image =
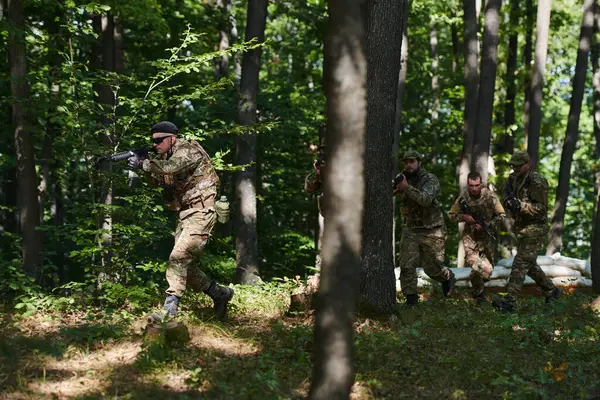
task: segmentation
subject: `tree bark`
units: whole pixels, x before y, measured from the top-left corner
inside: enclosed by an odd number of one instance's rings
[[[236,222],[237,231],[236,244],[236,281],[243,284],[253,284],[259,281],[258,252],[256,182],[257,184],[256,149],[256,131],[250,126],[246,132],[238,136],[236,149],[235,160],[237,165],[250,164],[244,170],[237,173],[236,178],[237,217]],[[244,52],[240,88],[240,101],[238,107],[238,123],[242,125],[250,125],[256,123],[257,100],[258,96],[261,47]],[[248,41],[255,38],[259,43],[264,42],[264,36],[267,14],[267,0],[248,0],[247,22],[245,36],[245,40]]]
[[[481,174],[483,184],[487,186],[488,170],[488,165],[493,117],[493,109],[495,89],[495,84],[498,60],[498,36],[500,20],[500,9],[502,4],[502,0],[487,0],[485,6],[485,18],[482,48],[481,65],[481,70],[478,101],[478,111],[476,127],[476,133],[474,141],[472,167]]]
[[[431,161],[432,165],[435,165],[437,156],[438,147],[437,124],[439,115],[440,103],[441,89],[439,75],[439,59],[437,47],[438,43],[438,37],[436,25],[434,17],[432,15],[430,23],[430,45],[431,67],[431,72],[432,76],[431,80],[431,84],[433,99],[430,113],[431,117],[432,132],[433,138],[433,150],[431,156]]]
[[[470,171],[471,162],[477,117],[478,91],[478,42],[477,33],[478,29],[475,0],[463,0],[464,12],[464,52],[465,64],[464,68],[465,88],[465,101],[463,135],[463,146],[458,174],[459,190],[464,191],[467,181],[467,176]]]
[[[542,104],[544,80],[545,67],[547,55],[548,39],[551,9],[551,0],[539,0],[537,12],[537,30],[535,50],[535,62],[532,77],[530,116],[527,145],[527,150],[530,157],[530,164],[534,169],[537,165],[537,161],[539,157],[539,145],[542,116]]]
[[[392,236],[393,232],[393,202],[391,194],[392,170],[392,148],[394,137],[394,126],[397,95],[397,82],[400,66],[403,0],[380,2],[376,0],[367,0],[367,123],[365,161],[365,172],[369,177],[366,183],[365,201],[363,225],[363,253],[360,295],[361,308],[368,312],[384,315],[392,314],[395,309],[395,286],[393,270]]]
[[[367,109],[366,98],[366,77],[367,73],[364,24],[362,10],[363,0],[328,0],[329,16],[328,31],[325,43],[325,91],[327,99],[328,141],[328,166],[324,184],[326,192],[324,207],[326,221],[323,249],[323,263],[316,310],[315,335],[315,359],[309,398],[314,400],[349,399],[354,378],[353,321],[361,262],[361,253],[364,189],[364,158]]]
[[[229,36],[230,28],[229,30],[230,20],[230,13],[232,5],[230,0],[217,0],[216,5],[219,21],[219,39],[217,49],[220,51],[229,49],[230,40]],[[214,71],[216,76],[220,78],[228,75],[229,59],[229,55],[225,55],[214,60]]]
[[[592,41],[594,18],[594,0],[585,0],[584,4],[578,51],[573,82],[573,88],[566,132],[562,150],[558,184],[556,192],[555,203],[549,236],[549,241],[546,251],[546,255],[551,255],[562,249],[562,238],[564,221],[569,192],[572,161],[579,135],[579,123],[585,86],[589,54]]]
[[[453,77],[456,72],[459,64],[461,48],[460,50],[460,43],[457,25],[454,21],[450,26],[451,30],[452,50],[452,71]],[[455,11],[453,11],[453,17],[457,16],[456,15]]]
[[[525,42],[523,58],[524,58],[524,71],[525,75],[524,90],[524,111],[523,115],[524,129],[524,142],[528,144],[528,137],[530,117],[531,95],[532,56],[533,40],[533,14],[534,16],[533,0],[526,0],[525,23]]]
[[[11,94],[13,98],[12,113],[12,122],[14,130],[15,147],[17,162],[17,202],[19,214],[19,224],[23,241],[23,264],[24,270],[29,276],[39,277],[40,269],[42,265],[42,241],[40,233],[37,229],[40,223],[37,187],[37,177],[35,165],[33,142],[30,132],[30,120],[28,107],[29,95],[29,86],[27,80],[27,63],[26,54],[24,0],[7,0],[7,18],[12,27],[9,33],[9,57],[11,81]]]
[[[593,106],[594,128],[594,135],[596,143],[595,152],[596,159],[600,159],[600,72],[599,63],[600,45],[598,39],[600,24],[600,10],[596,0],[594,3],[594,27],[593,44],[591,50],[591,60],[593,68]],[[590,245],[591,249],[591,257],[590,259],[591,265],[593,292],[600,295],[600,167],[595,173],[595,187],[597,195],[595,202],[595,211],[591,241]]]
[[[515,114],[516,82],[516,75],[518,43],[519,13],[519,1],[512,1],[509,16],[509,27],[510,31],[509,38],[507,63],[506,78],[506,95],[504,115],[504,121],[505,131],[500,144],[499,149],[501,153],[513,154],[514,150]]]

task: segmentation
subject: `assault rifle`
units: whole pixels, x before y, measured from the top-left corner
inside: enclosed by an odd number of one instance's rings
[[[508,209],[513,213],[519,213],[521,207],[520,204],[519,200],[515,197],[514,189],[511,183],[508,183],[507,188],[507,196],[505,200],[505,204]]]
[[[459,202],[460,207],[463,214],[468,214],[472,216],[476,223],[480,225],[484,231],[492,240],[496,241],[496,236],[492,233],[484,219],[479,215],[473,213],[464,197],[460,197]]]
[[[117,162],[128,159],[131,157],[136,155],[142,159],[147,158],[149,150],[146,146],[138,149],[132,150],[128,150],[117,153],[110,155],[105,155],[98,158],[94,163],[95,166],[99,165],[102,162],[108,161],[109,162]]]

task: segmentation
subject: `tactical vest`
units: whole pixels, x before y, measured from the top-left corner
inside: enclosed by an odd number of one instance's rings
[[[401,213],[406,227],[411,228],[427,228],[444,227],[444,221],[443,214],[441,210],[441,203],[439,199],[441,193],[439,182],[435,176],[421,168],[416,175],[407,177],[407,180],[409,184],[420,191],[427,185],[433,185],[435,189],[434,200],[430,206],[424,207],[412,200],[407,198],[402,198]]]
[[[509,177],[509,183],[512,183],[515,197],[520,201],[523,202],[533,203],[531,192],[534,186],[534,185],[544,192],[542,205],[543,204],[547,210],[548,202],[548,185],[546,179],[535,171],[530,171],[521,182],[513,173]],[[546,211],[534,216],[521,213],[517,213],[517,215],[513,215],[515,222],[515,228],[518,232],[529,226],[535,226],[546,227],[548,220]]]

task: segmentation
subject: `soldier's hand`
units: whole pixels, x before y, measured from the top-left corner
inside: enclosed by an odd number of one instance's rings
[[[472,216],[468,214],[463,214],[462,218],[464,222],[465,222],[471,225],[476,223],[476,222]]]
[[[128,158],[127,163],[129,169],[131,170],[135,170],[141,168],[141,165],[143,161],[141,159],[142,158],[136,154]]]
[[[403,191],[407,189],[409,185],[406,179],[403,179],[402,181],[397,184],[394,188],[393,193],[393,195],[396,195]]]
[[[475,224],[474,228],[476,231],[480,231],[484,228],[479,224]]]

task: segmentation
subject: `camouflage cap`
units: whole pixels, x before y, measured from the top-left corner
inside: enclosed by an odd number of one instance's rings
[[[407,150],[404,154],[402,159],[404,160],[407,159],[414,159],[421,160],[421,155],[418,151],[414,150]]]
[[[513,154],[510,160],[510,165],[520,166],[529,162],[530,158],[527,152],[521,151],[520,151],[513,153]]]

